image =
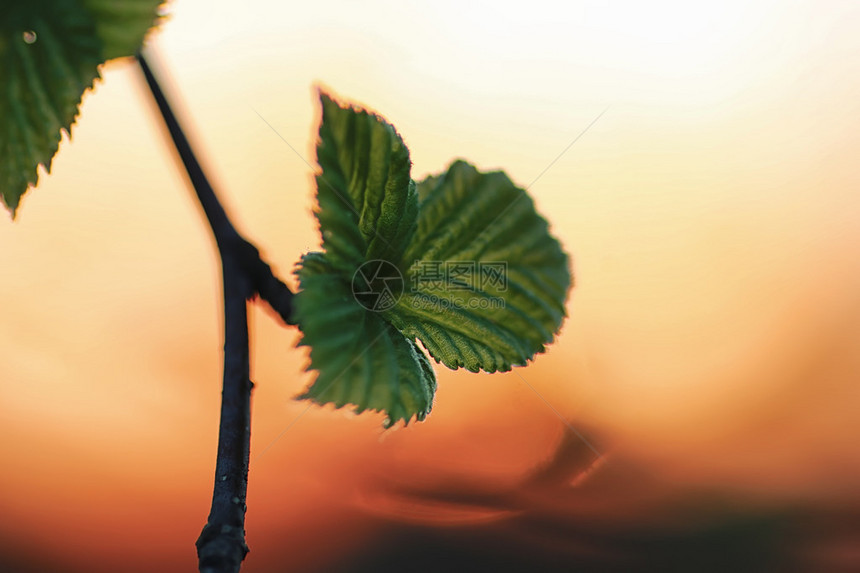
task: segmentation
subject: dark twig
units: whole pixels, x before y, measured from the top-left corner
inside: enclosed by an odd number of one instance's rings
[[[191,147],[145,57],[140,53],[138,59],[151,92],[156,102],[180,157],[185,167],[214,235],[220,252],[233,251],[238,257],[241,263],[240,271],[250,277],[252,289],[277,312],[287,324],[295,324],[291,317],[292,298],[293,294],[289,289],[272,271],[270,267],[261,257],[257,248],[238,233],[222,206],[193,152]]]
[[[250,443],[250,405],[252,385],[249,369],[249,342],[246,299],[250,291],[250,282],[243,272],[235,256],[222,252],[225,346],[222,400],[214,487],[211,510],[197,543],[200,573],[237,573],[248,550],[245,540],[244,524],[248,478]]]
[[[244,523],[250,448],[250,401],[253,384],[250,379],[247,300],[257,293],[288,323],[292,323],[290,319],[292,292],[273,274],[269,265],[262,260],[257,249],[238,233],[215,194],[144,56],[138,53],[138,60],[150,89],[195,190],[213,233],[221,259],[224,303],[224,365],[222,402],[214,490],[210,514],[197,543],[200,573],[236,573],[248,551],[245,541]]]
[[[145,57],[140,53],[138,59],[148,85],[165,123],[178,153],[193,185],[200,203],[208,220],[218,245],[219,251],[223,252],[228,244],[239,239],[239,235],[219,201],[192,150],[190,144],[168,102]]]

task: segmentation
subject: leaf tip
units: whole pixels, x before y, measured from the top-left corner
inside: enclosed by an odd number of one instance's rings
[[[343,106],[339,104],[338,99],[331,88],[320,82],[316,82],[313,87],[317,99],[322,104],[323,108],[332,104],[342,108]]]
[[[10,216],[11,220],[15,221],[20,203],[21,198],[33,185],[28,184],[22,193],[0,193],[0,198]]]

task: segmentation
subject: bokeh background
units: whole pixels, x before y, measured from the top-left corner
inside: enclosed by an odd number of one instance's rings
[[[317,85],[376,110],[395,124],[412,151],[414,178],[439,171],[458,156],[486,169],[503,168],[529,191],[572,257],[577,282],[559,339],[529,367],[489,376],[437,369],[440,381],[434,412],[426,422],[384,433],[379,416],[311,407],[292,398],[311,382],[296,335],[258,307],[252,314],[253,424],[246,571],[525,570],[705,570],[860,571],[860,167],[860,5],[840,1],[615,2],[312,2],[176,0],[166,24],[149,38],[154,64],[224,201],[237,221],[292,287],[292,264],[319,243],[311,214]],[[83,100],[81,119],[38,187],[26,195],[16,221],[0,220],[0,571],[187,571],[195,568],[194,542],[209,510],[220,395],[219,269],[209,233],[133,60],[105,65],[102,80]]]

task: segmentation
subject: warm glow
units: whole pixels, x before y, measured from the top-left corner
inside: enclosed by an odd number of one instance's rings
[[[409,491],[513,491],[550,457],[567,429],[533,390],[613,456],[585,480],[583,498],[567,506],[535,493],[516,502],[593,520],[643,522],[665,499],[702,487],[761,504],[821,503],[823,507],[855,507],[858,502],[860,411],[860,199],[860,7],[851,2],[547,2],[315,2],[175,0],[170,21],[151,39],[157,62],[201,155],[237,221],[292,286],[292,263],[319,243],[311,210],[316,84],[373,108],[393,121],[411,148],[416,179],[440,170],[458,156],[487,169],[502,167],[530,192],[573,258],[576,281],[561,338],[518,376],[441,372],[436,407],[427,422],[383,434],[374,415],[355,417],[291,400],[309,381],[294,330],[281,328],[263,311],[253,313],[254,418],[248,523],[250,554],[246,571],[319,570],[381,538],[391,522],[449,527],[499,524],[520,511],[482,502],[409,501]],[[206,517],[214,463],[220,379],[217,268],[209,235],[132,60],[109,64],[49,175],[24,197],[17,221],[0,220],[0,452],[7,470],[0,473],[0,554],[55,570],[125,571],[129,554],[143,571],[186,571],[194,566],[193,542]],[[566,152],[558,156],[605,109],[604,115]]]

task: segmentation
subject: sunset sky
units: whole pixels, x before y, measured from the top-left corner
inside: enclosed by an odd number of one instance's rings
[[[572,258],[576,283],[560,337],[532,365],[507,374],[473,374],[437,368],[439,387],[433,413],[426,422],[384,433],[379,415],[358,416],[293,400],[312,380],[294,328],[284,328],[259,307],[252,314],[253,431],[248,506],[248,571],[318,570],[375,538],[378,523],[416,521],[447,527],[505,518],[495,513],[395,503],[385,492],[469,482],[510,488],[552,456],[570,424],[600,450],[613,477],[635,467],[672,492],[716,491],[758,505],[860,506],[860,166],[860,5],[839,1],[619,2],[409,2],[312,2],[175,0],[167,23],[148,39],[153,65],[233,219],[292,287],[294,261],[320,244],[312,214],[317,85],[382,114],[397,127],[411,151],[414,179],[440,171],[459,156],[485,169],[503,169],[529,192]],[[220,393],[219,269],[210,235],[134,61],[121,59],[102,68],[103,79],[85,97],[70,141],[64,139],[51,171],[24,197],[16,221],[0,216],[0,458],[0,564],[49,564],[62,571],[185,571],[195,567],[194,542],[206,518],[213,476]],[[629,507],[622,493],[608,513]],[[599,484],[601,468],[587,478]]]

